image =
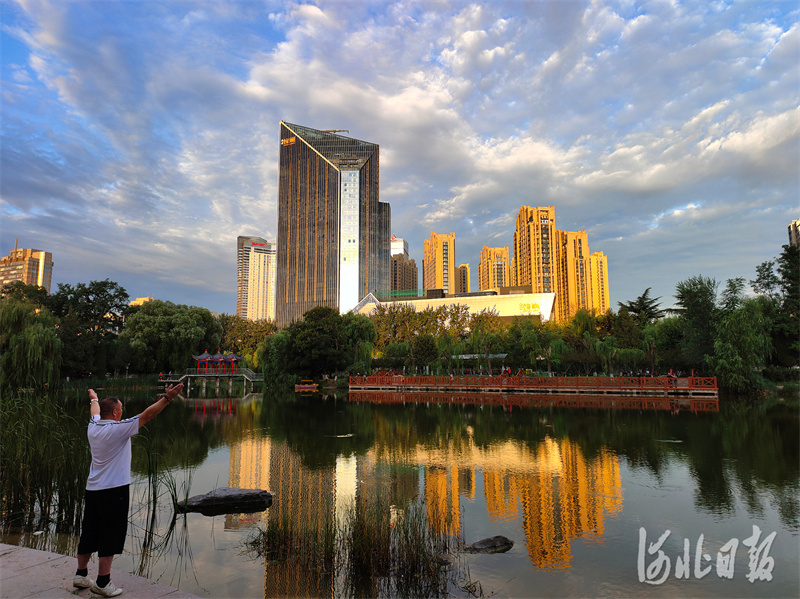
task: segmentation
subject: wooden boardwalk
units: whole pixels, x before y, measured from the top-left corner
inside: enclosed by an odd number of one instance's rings
[[[568,395],[572,394],[595,395],[682,397],[719,397],[716,377],[563,377],[535,377],[524,375],[492,376],[407,376],[388,374],[376,374],[369,376],[359,376],[349,377],[350,391],[382,390],[387,391],[467,391],[487,393],[526,393]]]

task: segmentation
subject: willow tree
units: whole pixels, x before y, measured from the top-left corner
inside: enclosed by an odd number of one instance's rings
[[[61,343],[56,334],[57,319],[46,309],[29,302],[11,298],[4,298],[0,303],[0,383],[4,396],[8,393],[15,394],[21,389],[31,389],[37,391],[56,386],[59,380],[61,360]]]
[[[714,355],[708,358],[709,363],[721,386],[737,392],[756,392],[765,385],[761,373],[769,358],[773,347],[770,336],[771,323],[764,313],[764,301],[760,298],[744,300],[739,307],[722,317],[717,324],[717,334],[714,345]]]

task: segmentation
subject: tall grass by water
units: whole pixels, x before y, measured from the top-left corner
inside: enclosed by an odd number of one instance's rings
[[[70,531],[79,523],[82,501],[91,458],[83,426],[67,414],[55,396],[24,392],[12,397],[3,396],[0,400],[0,420],[2,424],[2,451],[0,455],[0,506],[5,524],[28,529],[54,524],[57,532],[62,528]]]
[[[71,533],[79,529],[86,482],[92,457],[86,435],[86,426],[89,419],[88,388],[94,388],[100,396],[120,395],[128,391],[156,387],[156,377],[138,377],[128,379],[103,379],[63,382],[62,388],[56,392],[37,392],[25,389],[13,394],[8,388],[0,395],[0,424],[2,432],[2,450],[0,454],[0,510],[3,527],[27,531],[51,528],[56,532]],[[77,406],[85,410],[85,420],[71,416],[68,410]]]
[[[365,501],[358,499],[340,514],[330,514],[320,530],[307,530],[286,515],[270,519],[265,528],[261,528],[246,541],[246,548],[268,562],[288,564],[293,568],[318,573],[333,582],[332,596],[359,597],[446,597],[456,591],[460,594],[475,596],[481,587],[469,580],[469,573],[458,556],[464,540],[448,531],[448,526],[434,514],[430,514],[423,503],[415,501],[401,508],[389,504],[388,500],[378,497]]]

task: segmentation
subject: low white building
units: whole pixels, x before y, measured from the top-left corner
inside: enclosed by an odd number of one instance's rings
[[[522,293],[510,292],[506,293],[500,292],[481,292],[473,294],[462,294],[436,298],[425,298],[396,300],[389,302],[381,302],[370,293],[353,309],[354,313],[368,315],[372,313],[378,305],[395,304],[406,304],[410,306],[416,311],[423,311],[428,308],[434,309],[455,304],[467,306],[470,314],[476,314],[486,310],[493,310],[501,318],[510,320],[516,317],[539,316],[542,322],[549,321],[552,315],[556,297],[556,293]]]

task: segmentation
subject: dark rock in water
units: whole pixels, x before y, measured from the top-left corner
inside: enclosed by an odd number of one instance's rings
[[[470,553],[499,553],[506,552],[512,548],[515,542],[501,535],[493,537],[481,540],[466,546],[464,550]]]
[[[178,512],[199,512],[204,515],[209,516],[236,513],[251,513],[263,511],[270,507],[273,501],[273,494],[269,491],[258,489],[245,489],[222,487],[213,490],[203,495],[194,496],[186,500],[177,503]]]

